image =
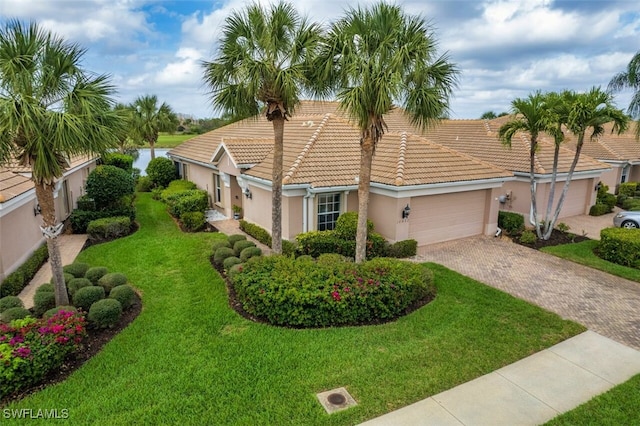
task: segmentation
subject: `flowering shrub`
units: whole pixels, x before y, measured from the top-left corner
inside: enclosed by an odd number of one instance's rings
[[[345,261],[341,257],[335,260],[325,255],[322,262],[307,259],[303,261],[284,256],[253,257],[229,275],[238,298],[247,312],[273,324],[300,327],[318,327],[338,325],[353,325],[389,321],[402,315],[417,303],[435,297],[432,272],[422,265],[386,258],[379,258],[360,264]]]
[[[36,383],[43,379],[48,372],[60,366],[66,357],[79,348],[83,338],[86,336],[84,315],[75,312],[61,311],[47,320],[41,319],[27,318],[13,321],[10,325],[0,324],[0,398],[22,388]]]

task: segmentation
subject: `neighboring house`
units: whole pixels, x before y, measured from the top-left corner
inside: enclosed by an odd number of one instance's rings
[[[513,179],[513,174],[499,167],[431,142],[417,134],[398,110],[384,118],[390,127],[376,149],[372,170],[369,215],[379,233],[392,242],[410,238],[416,239],[421,245],[481,234],[492,235],[496,230],[499,199],[504,183]],[[336,111],[336,103],[304,102],[285,125],[282,219],[283,238],[292,239],[298,234],[306,231],[332,229],[340,213],[358,210],[357,192],[360,155],[360,131]],[[233,205],[241,206],[246,220],[271,231],[271,179],[273,132],[272,124],[263,117],[241,121],[198,136],[171,150],[168,154],[176,163],[181,175],[209,192],[213,207],[230,218]]]
[[[605,125],[605,130],[602,135],[591,140],[588,132],[581,152],[611,166],[610,169],[602,174],[601,181],[609,187],[609,192],[613,193],[619,184],[632,181],[636,182],[640,182],[640,142],[635,137],[635,123],[630,123],[629,129],[624,133],[620,135],[612,132],[612,124]],[[568,148],[575,150],[575,141],[571,140],[566,142]]]
[[[514,137],[510,148],[502,145],[497,136],[500,126],[511,118],[501,117],[491,120],[446,120],[434,128],[426,132],[425,137],[457,151],[462,152],[513,172],[516,179],[504,183],[501,210],[517,212],[529,217],[531,206],[530,177],[530,140],[527,134],[518,134]],[[560,214],[560,218],[583,214],[588,214],[590,208],[595,202],[597,193],[596,186],[604,173],[609,172],[610,166],[594,159],[583,153],[579,160]],[[539,137],[539,146],[535,156],[535,164],[534,175],[536,184],[538,220],[543,219],[547,207],[553,166],[554,144],[550,137],[544,134]],[[561,194],[574,154],[572,150],[562,147],[559,152],[558,171],[554,200],[554,209]],[[571,136],[567,136],[567,142],[572,141]]]
[[[7,167],[0,167],[0,281],[20,266],[44,241],[40,227],[42,223],[33,183],[30,178],[30,170],[11,165]],[[58,181],[54,192],[56,213],[58,221],[62,222],[69,216],[76,204],[77,198],[83,194],[85,183],[89,173],[96,165],[95,159],[77,158],[72,160],[69,168],[64,174],[63,178]]]

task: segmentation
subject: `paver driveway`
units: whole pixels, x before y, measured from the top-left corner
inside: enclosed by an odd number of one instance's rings
[[[574,320],[594,331],[633,348],[640,349],[640,283],[630,281],[544,253],[498,238],[480,236],[431,245],[419,248],[416,260],[436,262],[456,271],[554,312],[565,318]]]

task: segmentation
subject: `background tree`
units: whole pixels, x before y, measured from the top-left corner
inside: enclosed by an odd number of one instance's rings
[[[134,149],[144,144],[144,142],[140,139],[135,140],[131,137],[134,133],[133,129],[134,111],[133,106],[120,103],[117,103],[114,108],[115,113],[120,117],[121,123],[117,137],[118,137],[118,149],[120,153],[125,153],[130,150]]]
[[[63,226],[57,223],[54,200],[54,189],[57,179],[61,178],[68,165],[68,158],[79,155],[96,155],[116,146],[119,122],[118,117],[113,111],[114,103],[111,98],[114,90],[107,76],[88,73],[81,66],[84,49],[38,27],[36,23],[24,24],[18,21],[8,21],[0,30],[0,164],[16,159],[23,166],[30,167],[38,202],[42,209],[43,233],[46,237],[54,283],[56,305],[68,305],[68,299],[57,238]]]
[[[226,19],[218,53],[213,62],[203,62],[205,73],[204,78],[211,91],[211,97],[215,108],[232,117],[256,116],[262,108],[267,120],[273,123],[274,135],[272,182],[272,248],[274,253],[282,253],[281,209],[283,162],[284,123],[299,103],[302,91],[310,85],[309,71],[320,41],[320,28],[299,15],[291,4],[280,3],[265,9],[258,4],[252,4],[241,12],[235,12]]]
[[[346,111],[361,131],[361,156],[358,193],[359,208],[355,262],[362,262],[366,256],[367,222],[371,168],[372,161],[376,146],[386,130],[384,115],[390,112],[396,104],[402,106],[412,123],[422,128],[426,128],[448,113],[450,94],[457,84],[458,69],[449,60],[447,55],[438,56],[436,39],[431,29],[421,17],[406,15],[399,6],[378,3],[367,9],[349,9],[344,17],[332,25],[322,50],[316,70],[317,92],[325,96],[335,91],[342,110]]]
[[[617,92],[625,88],[629,88],[634,90],[634,92],[627,111],[633,119],[640,120],[640,50],[633,57],[629,63],[626,71],[616,74],[609,83],[608,88],[611,92]],[[640,138],[640,121],[638,121],[635,128],[636,138]]]
[[[173,133],[176,129],[179,122],[177,116],[168,104],[164,103],[158,106],[158,99],[156,95],[145,95],[137,98],[132,105],[132,111],[131,134],[134,140],[141,140],[149,144],[150,148],[151,159],[155,159],[155,153],[154,146],[158,139],[159,132],[168,132]]]

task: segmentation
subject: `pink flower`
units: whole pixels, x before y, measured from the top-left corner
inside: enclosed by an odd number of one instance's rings
[[[30,348],[26,347],[22,347],[15,349],[12,354],[13,356],[23,358],[28,358],[31,353],[31,352]]]
[[[10,346],[14,346],[19,343],[23,343],[24,341],[23,337],[21,336],[15,336],[10,340],[9,344]]]
[[[331,293],[334,300],[336,301],[340,301],[341,299],[341,297],[338,291],[335,291]]]

